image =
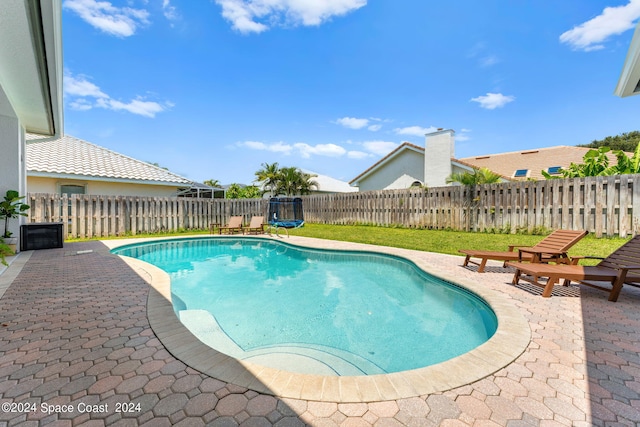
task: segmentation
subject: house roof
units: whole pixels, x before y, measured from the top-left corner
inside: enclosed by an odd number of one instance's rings
[[[27,134],[26,155],[27,175],[33,176],[64,177],[74,179],[103,180],[162,185],[179,186],[191,185],[192,181],[162,168],[121,154],[105,148],[68,135],[57,139],[42,139],[40,135]]]
[[[349,180],[349,184],[353,185],[357,185],[358,181],[360,181],[374,171],[397,156],[401,153],[406,150],[410,150],[418,152],[424,154],[425,148],[408,142],[404,142],[389,153],[383,157],[359,175],[350,181]]]
[[[62,82],[63,74],[62,51],[61,6],[60,0],[45,1],[3,1],[0,12],[0,65],[0,84],[22,124],[28,131],[45,135],[61,135],[63,128]]]
[[[638,24],[635,31],[629,47],[628,51],[621,73],[619,80],[614,93],[620,97],[624,97],[640,93],[640,24]]]
[[[349,183],[331,177],[307,170],[303,170],[303,172],[313,175],[312,180],[318,184],[317,187],[316,192],[331,193],[338,193],[357,192],[358,189],[349,185]]]
[[[568,167],[571,163],[582,164],[584,155],[591,149],[586,147],[566,146],[555,146],[553,147],[526,150],[461,158],[451,158],[453,164],[463,168],[487,168],[493,172],[499,174],[504,180],[535,179],[544,179],[540,171],[553,167]],[[370,167],[351,181],[352,186],[373,172],[405,150],[412,150],[424,154],[426,148],[405,142],[399,146]],[[610,151],[608,155],[611,164],[617,164],[617,157]],[[513,176],[517,170],[527,171],[521,178]]]
[[[559,166],[565,168],[572,163],[582,164],[584,155],[591,149],[586,147],[566,146],[553,146],[555,147],[542,148],[462,158],[456,160],[464,164],[477,168],[486,168],[500,175],[506,179],[512,180],[533,178],[531,179],[544,179],[540,171]],[[607,155],[613,164],[617,164],[617,157],[610,151]],[[517,170],[527,171],[523,177],[515,177],[514,175]]]

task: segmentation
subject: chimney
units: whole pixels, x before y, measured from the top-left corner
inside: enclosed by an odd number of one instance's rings
[[[437,131],[425,135],[425,151],[424,170],[425,184],[430,187],[439,187],[447,185],[446,180],[452,173],[452,168],[451,159],[455,156],[454,147],[454,131],[450,129],[445,130],[439,127]]]

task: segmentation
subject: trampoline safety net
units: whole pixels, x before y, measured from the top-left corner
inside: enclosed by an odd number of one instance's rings
[[[284,197],[272,197],[269,201],[269,206],[268,221],[270,225],[277,227],[290,228],[294,228],[302,226],[304,222],[302,199],[298,197],[294,198]]]

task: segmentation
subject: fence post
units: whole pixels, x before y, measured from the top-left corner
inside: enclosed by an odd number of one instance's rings
[[[617,234],[623,237],[640,233],[640,174],[611,177],[592,177],[531,182],[511,182],[477,186],[473,189],[463,186],[456,186],[422,189],[386,190],[338,194],[317,194],[304,196],[305,218],[308,223],[341,224],[361,223],[380,226],[401,225],[407,227],[462,230],[495,228],[503,230],[509,226],[512,233],[524,227],[532,231],[535,227],[585,229],[599,237]],[[238,200],[226,199],[204,200],[200,199],[127,196],[64,195],[29,193],[26,197],[31,208],[28,212],[28,222],[63,221],[66,236],[77,237],[111,236],[163,230],[172,231],[183,229],[206,228],[210,222],[225,223],[230,215],[243,215],[245,222],[253,215],[267,213],[268,199]]]

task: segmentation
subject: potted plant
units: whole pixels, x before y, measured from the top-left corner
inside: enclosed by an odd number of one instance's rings
[[[26,196],[19,196],[18,192],[14,190],[8,190],[4,196],[4,200],[0,201],[0,219],[4,219],[5,223],[4,232],[2,236],[4,244],[8,245],[15,253],[17,248],[17,238],[10,237],[14,234],[10,232],[8,228],[10,218],[17,218],[20,216],[27,216],[26,212],[24,212],[30,208],[30,206],[21,202]]]

